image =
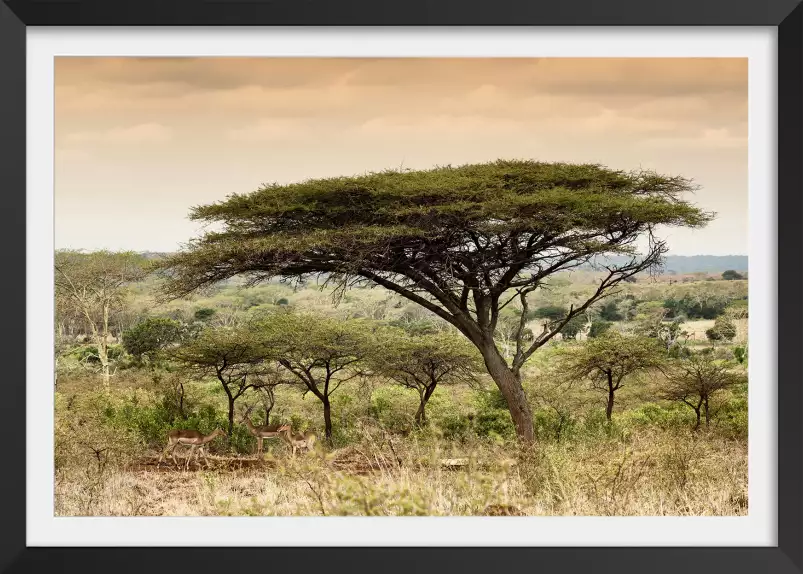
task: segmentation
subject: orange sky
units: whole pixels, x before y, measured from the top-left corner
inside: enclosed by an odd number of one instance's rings
[[[56,58],[56,160],[55,171],[56,247],[171,251],[203,229],[186,218],[190,206],[224,199],[227,194],[248,192],[267,182],[288,182],[323,176],[347,175],[400,166],[415,168],[512,158],[602,163],[616,169],[649,168],[693,178],[701,187],[693,201],[719,215],[704,231],[666,230],[672,254],[747,254],[747,59],[354,59],[328,58]]]

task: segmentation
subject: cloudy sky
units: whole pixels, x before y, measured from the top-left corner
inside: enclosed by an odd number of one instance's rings
[[[418,168],[511,158],[600,163],[616,169],[646,168],[693,178],[701,188],[692,200],[719,216],[702,231],[666,230],[672,254],[747,254],[747,59],[390,59],[256,58],[61,58],[56,59],[55,203],[57,247],[169,251],[204,230],[186,217],[190,206],[222,200],[229,194],[249,192],[268,182],[286,183],[316,177],[355,174],[395,167]]]

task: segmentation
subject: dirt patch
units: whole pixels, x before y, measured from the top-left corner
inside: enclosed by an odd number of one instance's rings
[[[227,471],[231,472],[254,469],[271,469],[277,467],[277,461],[273,460],[239,457],[209,457],[208,458],[208,471]],[[127,470],[135,472],[170,472],[183,471],[186,460],[177,458],[179,466],[175,465],[171,459],[163,460],[160,465],[156,456],[141,459],[128,466]],[[188,471],[193,472],[207,470],[207,465],[202,458],[200,462],[194,460],[190,463]]]

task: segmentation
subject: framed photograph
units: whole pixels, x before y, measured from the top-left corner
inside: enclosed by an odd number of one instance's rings
[[[6,195],[5,243],[18,271],[7,279],[6,376],[0,423],[7,439],[0,569],[11,573],[53,569],[105,571],[323,568],[477,570],[532,566],[565,570],[791,572],[803,572],[800,357],[801,283],[803,10],[795,0],[753,4],[681,2],[651,7],[620,0],[601,7],[585,1],[542,6],[521,3],[289,4],[205,2],[42,3],[6,1],[2,7],[2,170]]]

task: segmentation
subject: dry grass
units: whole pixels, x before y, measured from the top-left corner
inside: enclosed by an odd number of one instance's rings
[[[636,436],[568,444],[552,443],[521,453],[511,446],[472,445],[462,452],[441,450],[438,443],[367,441],[356,447],[292,458],[283,453],[259,462],[252,457],[210,457],[210,470],[192,464],[189,471],[175,469],[170,461],[156,468],[156,455],[121,466],[62,468],[56,475],[56,515],[164,516],[266,515],[273,516],[326,515],[743,515],[747,513],[747,445],[708,435],[648,430]]]

